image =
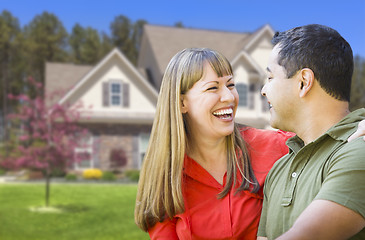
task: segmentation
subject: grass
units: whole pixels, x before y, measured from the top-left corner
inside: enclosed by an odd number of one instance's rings
[[[61,212],[57,211],[43,212],[30,210],[39,207],[44,206],[44,196],[45,188],[44,184],[0,184],[0,240],[82,240],[145,239],[149,239],[148,235],[141,230],[134,224],[133,213],[137,186],[133,184],[64,184],[52,183],[51,190],[50,205],[61,210]]]

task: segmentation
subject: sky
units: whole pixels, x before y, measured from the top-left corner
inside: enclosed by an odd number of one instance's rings
[[[307,0],[303,1],[289,0],[262,0],[258,1],[252,0],[186,0],[182,1],[172,0],[93,0],[37,0],[33,1],[25,0],[0,0],[0,11],[7,10],[11,12],[13,16],[17,17],[21,26],[28,24],[34,17],[45,11],[55,14],[60,20],[69,33],[77,22],[84,27],[93,27],[101,32],[110,33],[110,24],[116,16],[123,15],[127,17],[133,22],[141,19],[146,20],[149,24],[171,26],[178,22],[182,22],[184,27],[239,32],[252,32],[266,24],[270,24],[274,31],[284,31],[294,27],[314,23],[326,25],[335,29],[349,42],[355,55],[365,56],[365,0]]]

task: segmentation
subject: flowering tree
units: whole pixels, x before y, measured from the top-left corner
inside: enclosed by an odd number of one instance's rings
[[[19,102],[19,108],[16,114],[7,115],[9,119],[16,122],[21,126],[16,149],[16,154],[3,159],[2,163],[2,167],[14,169],[24,168],[36,170],[40,170],[45,174],[46,182],[46,189],[45,202],[47,207],[49,204],[50,182],[51,174],[54,170],[65,169],[77,161],[80,161],[80,154],[74,154],[75,147],[80,147],[80,139],[88,132],[77,124],[77,122],[80,116],[78,110],[82,105],[71,108],[57,103],[47,107],[47,98],[52,98],[57,93],[53,93],[49,97],[38,94],[34,99],[24,94],[16,96],[8,94],[8,98]],[[43,88],[41,84],[29,77],[28,82],[40,93]]]

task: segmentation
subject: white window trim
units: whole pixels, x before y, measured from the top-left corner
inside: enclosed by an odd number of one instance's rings
[[[88,167],[83,167],[79,166],[79,163],[75,162],[74,165],[74,169],[77,170],[83,170],[91,168],[94,168],[95,164],[94,162],[93,151],[93,136],[89,136],[89,138],[86,144],[88,146],[82,147],[76,147],[74,150],[74,154],[88,152],[90,155],[90,166]]]
[[[143,161],[142,154],[142,153],[146,153],[147,149],[146,147],[146,151],[142,151],[141,147],[142,145],[142,138],[144,137],[148,137],[149,140],[150,138],[150,134],[148,133],[140,133],[139,135],[138,152],[138,168],[141,169]]]

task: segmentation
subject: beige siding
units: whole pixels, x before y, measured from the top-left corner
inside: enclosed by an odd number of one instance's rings
[[[103,67],[88,80],[87,84],[85,84],[79,89],[77,94],[74,94],[86,107],[91,106],[92,111],[96,111],[98,112],[102,111],[115,112],[144,112],[146,113],[155,111],[155,104],[148,97],[148,93],[142,92],[143,87],[140,82],[133,79],[133,75],[127,66],[125,65],[115,56],[108,61]],[[108,82],[111,80],[117,80],[129,84],[130,94],[130,105],[127,109],[120,106],[114,106],[102,107],[102,86],[103,82]]]
[[[265,37],[266,38],[261,39],[259,43],[256,48],[252,51],[251,56],[260,67],[264,70],[266,69],[270,53],[272,49],[272,45],[270,41],[270,39]]]

